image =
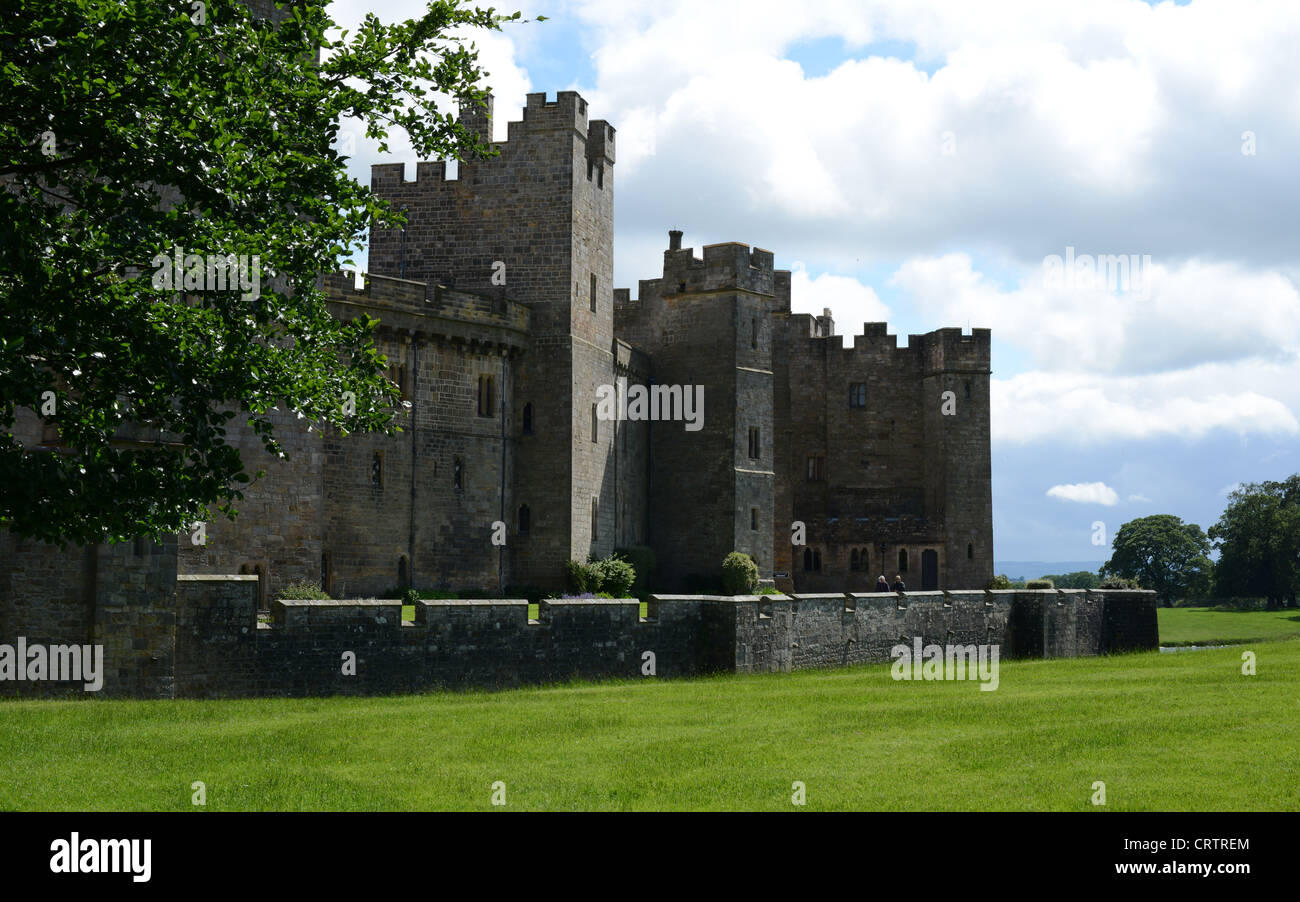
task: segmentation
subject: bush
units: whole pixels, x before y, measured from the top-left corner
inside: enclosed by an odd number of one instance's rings
[[[984,588],[991,590],[1009,589],[1013,587],[1010,580],[1005,574],[999,574],[991,579]]]
[[[724,560],[722,564],[722,578],[724,594],[733,595],[753,594],[758,584],[759,578],[759,573],[757,565],[749,555],[741,552],[733,551]]]
[[[1133,579],[1115,576],[1109,576],[1102,580],[1100,588],[1105,589],[1136,589],[1140,588],[1137,580]]]
[[[639,597],[648,594],[653,576],[657,563],[656,557],[652,549],[643,545],[636,545],[623,548],[615,549],[614,554],[631,564],[635,573],[635,579],[631,588],[632,594]]]
[[[636,574],[633,565],[615,555],[602,559],[590,561],[588,566],[597,572],[599,582],[595,588],[611,597],[626,597],[636,579]]]
[[[1053,581],[1049,579],[1034,579],[1026,582],[1025,587],[1027,589],[1051,589],[1055,588]]]
[[[578,595],[582,595],[596,592],[600,587],[602,575],[600,570],[588,564],[573,560],[565,562],[565,581],[571,593]]]
[[[329,597],[318,583],[302,581],[290,583],[281,588],[277,594],[277,598],[287,600],[321,600]]]

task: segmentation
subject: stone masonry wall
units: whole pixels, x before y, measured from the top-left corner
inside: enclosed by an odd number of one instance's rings
[[[178,587],[175,695],[182,697],[367,694],[413,691],[437,687],[501,687],[584,678],[643,678],[647,652],[653,652],[656,677],[678,677],[715,672],[778,672],[890,660],[889,649],[919,636],[925,644],[998,644],[1003,657],[1069,657],[1156,646],[1154,593],[1133,591],[1036,591],[774,596],[651,596],[648,618],[640,619],[635,599],[542,601],[539,620],[529,621],[526,600],[426,601],[416,605],[415,621],[403,623],[398,602],[370,600],[277,602],[273,626],[256,624],[254,586],[218,577],[188,577]],[[344,673],[345,653],[355,654],[355,675]]]

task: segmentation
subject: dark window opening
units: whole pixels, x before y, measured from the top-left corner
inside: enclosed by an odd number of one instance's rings
[[[972,396],[972,387],[970,381],[966,381],[964,384],[964,392],[966,400],[970,400]]]
[[[866,408],[866,383],[853,383],[850,387],[850,408]]]
[[[383,465],[382,452],[373,452],[371,466],[371,477],[372,487],[378,489],[382,489],[383,485]]]
[[[760,435],[758,427],[750,427],[748,431],[748,455],[750,459],[756,460],[760,458]]]
[[[851,552],[851,570],[856,571],[860,569],[860,558],[858,549],[854,548]]]
[[[404,591],[409,588],[409,583],[408,562],[406,556],[400,556],[398,563],[398,587]]]
[[[591,405],[591,440],[594,444],[598,442],[598,424],[597,405]]]
[[[463,485],[462,472],[462,463],[460,457],[455,457],[453,464],[453,486],[456,491],[460,491]]]
[[[533,430],[533,407],[531,402],[524,405],[522,415],[522,432],[525,434],[532,434]]]
[[[520,506],[518,513],[518,533],[521,535],[526,535],[530,532],[531,522],[531,515],[529,506],[525,504]]]
[[[811,455],[807,457],[807,481],[821,481],[825,479],[824,455]]]
[[[751,323],[751,349],[758,349],[758,322],[757,318],[752,318]]]
[[[756,531],[758,530],[758,508],[751,508],[751,530]]]
[[[968,544],[967,551],[967,555],[968,559],[973,559],[973,544]]]
[[[590,276],[590,309],[593,313],[597,311],[597,277],[593,272]]]
[[[900,574],[908,571],[908,554],[906,549],[904,549],[899,551],[898,558],[898,570]]]
[[[481,417],[492,417],[495,413],[495,380],[493,376],[485,374],[480,374],[478,381],[477,415]]]
[[[591,538],[594,543],[598,538],[598,500],[593,498],[591,504]]]

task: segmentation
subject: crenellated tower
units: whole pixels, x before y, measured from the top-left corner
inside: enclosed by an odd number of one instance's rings
[[[516,582],[553,582],[565,559],[613,550],[615,489],[612,483],[613,424],[591,424],[598,385],[611,382],[614,373],[612,290],[614,128],[602,120],[588,121],[587,103],[575,92],[561,92],[549,103],[544,93],[528,94],[522,120],[508,123],[508,140],[492,144],[499,155],[486,160],[460,163],[456,178],[449,178],[444,162],[419,162],[415,181],[405,181],[403,165],[379,165],[372,168],[372,189],[408,213],[406,229],[372,231],[370,250],[371,271],[475,292],[506,294],[530,309],[530,351],[502,375],[505,444],[515,491],[504,520],[512,526],[510,579]],[[491,98],[484,109],[462,110],[462,121],[483,138],[492,135]],[[519,527],[526,506],[526,530]]]

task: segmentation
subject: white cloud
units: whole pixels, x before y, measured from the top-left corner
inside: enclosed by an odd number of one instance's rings
[[[1049,497],[1054,497],[1066,501],[1114,506],[1118,503],[1118,496],[1114,489],[1101,482],[1055,485],[1048,489],[1046,493]]]
[[[873,289],[854,278],[825,273],[810,279],[803,262],[795,262],[791,268],[791,308],[793,313],[806,313],[820,316],[825,309],[831,309],[836,322],[836,329],[851,347],[852,335],[861,334],[863,324],[869,322],[888,322],[891,310],[877,296]]]
[[[1126,500],[1129,502],[1135,502],[1150,503],[1152,499],[1142,494],[1138,493],[1128,495]]]
[[[656,215],[658,204],[640,205],[670,184],[677,198],[709,193],[708,241],[738,239],[747,230],[772,231],[782,240],[764,245],[809,260],[815,248],[823,253],[932,254],[953,246],[995,248],[1024,263],[1071,244],[1109,253],[1149,253],[1158,259],[1228,254],[1279,264],[1291,259],[1292,216],[1300,190],[1288,167],[1300,149],[1300,96],[1276,88],[1300,82],[1300,7],[1282,2],[1150,6],[1137,0],[971,4],[946,0],[808,1],[797,6],[760,0],[636,1],[617,9],[593,1],[576,6],[595,43],[596,88],[587,92],[594,108],[620,126],[621,198],[633,201],[636,217]],[[858,57],[814,78],[784,55],[802,42],[839,37]],[[939,64],[932,76],[907,61],[868,56],[870,42],[912,42],[921,58]],[[1248,128],[1261,137],[1259,154],[1242,156],[1240,134]],[[941,134],[955,133],[957,154],[940,153]]]
[[[1059,438],[1078,443],[1171,437],[1195,440],[1220,430],[1241,435],[1255,433],[1279,437],[1300,434],[1300,421],[1292,410],[1300,409],[1300,375],[1295,364],[1283,366],[1246,363],[1231,366],[1211,364],[1176,372],[1117,377],[1080,373],[1031,371],[1003,380],[992,380],[991,425],[994,442],[1020,443]],[[1273,381],[1268,375],[1282,374],[1289,382]],[[1267,385],[1274,396],[1264,395],[1258,387]]]

